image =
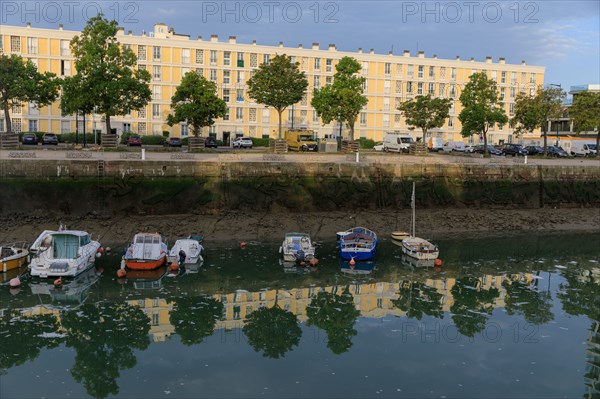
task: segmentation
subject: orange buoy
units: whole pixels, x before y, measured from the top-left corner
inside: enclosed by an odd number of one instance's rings
[[[175,262],[173,262],[172,264],[171,262],[170,269],[173,271],[178,271],[179,269],[179,265]]]
[[[21,282],[19,276],[16,277],[11,279],[9,283],[10,287],[13,288],[19,287],[21,284]]]
[[[125,277],[127,273],[125,269],[119,269],[117,272],[117,276],[120,278]]]
[[[104,248],[103,247],[99,247],[97,252],[101,254],[104,252]]]
[[[312,258],[309,263],[310,263],[311,266],[317,266],[318,264],[318,259],[316,258]]]
[[[57,278],[54,282],[54,285],[57,286],[63,285],[62,284],[62,277]]]
[[[243,240],[240,244],[241,248],[245,248],[246,246],[246,242],[244,241]]]
[[[440,267],[438,266],[442,266],[443,263],[441,259],[437,258],[439,259],[435,259],[434,264],[434,265]]]
[[[349,262],[350,265],[353,266],[354,266],[356,262],[355,261],[353,256]]]

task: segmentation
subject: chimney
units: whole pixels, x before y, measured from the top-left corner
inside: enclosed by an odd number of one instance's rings
[[[315,43],[317,42],[313,43],[312,44],[312,49],[315,50],[319,50],[319,43]]]
[[[127,36],[132,36],[133,34],[131,30],[129,30],[127,34],[129,35]]]
[[[31,28],[31,23],[29,22],[27,22],[26,25],[27,28]]]
[[[370,54],[375,54],[374,50],[372,47],[370,50]]]
[[[236,36],[229,36],[229,43],[232,44],[236,44]]]
[[[418,54],[418,58],[424,58],[425,56],[424,51],[419,51]]]
[[[282,48],[284,47],[284,44],[281,40],[279,43],[279,47]]]
[[[298,46],[299,49],[303,49],[303,45],[300,43]]]
[[[362,48],[358,48],[358,53],[361,54],[362,54],[363,50],[362,52]]]
[[[403,52],[403,56],[406,57],[410,57],[410,51],[408,50],[404,50]]]
[[[499,64],[505,64],[505,59],[504,57],[500,57],[499,60]]]
[[[526,61],[524,60],[522,60],[521,63],[522,66],[526,66]]]
[[[475,61],[473,56],[472,58],[471,56],[470,61],[470,62],[474,62]]]
[[[213,42],[218,42],[218,35],[214,34],[212,34],[211,37],[210,41]]]
[[[202,36],[198,36],[197,39],[200,43],[203,39]]]
[[[433,58],[433,59],[437,59],[438,58],[436,53],[435,55],[434,53]]]
[[[460,61],[460,56],[456,56],[456,61]]]
[[[488,56],[486,58],[486,63],[492,63],[492,57]]]
[[[393,56],[393,51],[390,50],[388,53],[388,55]]]
[[[63,29],[63,24],[59,24],[58,29],[62,31]]]
[[[142,30],[142,37],[146,37],[146,31],[144,30]]]
[[[335,44],[329,44],[328,46],[328,50],[331,51],[336,51],[336,47]]]
[[[255,40],[253,40],[252,43],[252,45],[255,45],[253,46],[257,45],[257,41]]]

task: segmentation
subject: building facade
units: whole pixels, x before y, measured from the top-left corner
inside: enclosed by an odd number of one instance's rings
[[[226,101],[229,111],[227,116],[217,120],[215,125],[205,129],[204,135],[211,134],[226,142],[235,137],[275,137],[277,133],[277,112],[253,101],[247,94],[247,81],[261,64],[278,54],[285,54],[291,57],[306,74],[309,84],[305,98],[284,112],[283,123],[287,127],[312,129],[319,138],[339,134],[340,128],[337,124],[324,125],[310,104],[313,90],[332,83],[336,64],[344,56],[354,57],[362,66],[361,75],[366,78],[365,93],[369,101],[357,119],[355,126],[355,139],[362,137],[380,141],[388,130],[411,133],[420,138],[421,133],[410,129],[398,108],[401,103],[421,94],[453,99],[450,116],[442,128],[433,130],[429,134],[447,141],[462,140],[460,122],[458,116],[461,110],[459,96],[470,75],[476,72],[486,72],[489,78],[496,80],[508,117],[512,116],[516,96],[519,91],[533,92],[544,80],[545,67],[522,64],[507,64],[503,57],[495,64],[489,56],[483,63],[473,60],[426,58],[422,51],[415,57],[405,50],[402,55],[377,54],[373,51],[341,52],[332,44],[322,50],[317,42],[308,47],[263,46],[256,43],[239,44],[233,36],[223,43],[215,34],[206,40],[176,33],[165,24],[156,23],[152,32],[136,35],[121,28],[117,36],[120,43],[125,47],[131,48],[138,58],[138,67],[148,70],[151,75],[152,100],[145,108],[126,115],[111,118],[112,125],[119,131],[132,131],[143,135],[158,134],[167,131],[174,136],[185,136],[189,133],[186,124],[169,127],[165,122],[170,110],[170,100],[185,73],[195,71],[217,84],[219,96]],[[61,25],[57,30],[33,28],[28,22],[27,27],[3,26],[0,38],[0,53],[17,54],[32,60],[41,72],[50,71],[59,76],[69,76],[75,74],[74,61],[70,49],[70,40],[81,32],[63,30]],[[12,109],[11,117],[14,132],[41,131],[59,133],[75,131],[75,116],[62,117],[58,102],[39,109],[33,104],[23,104]],[[494,143],[512,141],[512,129],[507,126],[493,126],[489,132],[489,140]],[[86,126],[88,131],[105,129],[100,114],[87,117]],[[479,141],[478,136],[464,139],[471,143]],[[1,129],[5,129],[4,116],[0,114]]]

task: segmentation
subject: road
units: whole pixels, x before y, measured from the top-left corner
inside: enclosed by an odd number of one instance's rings
[[[180,149],[167,149],[157,146],[145,146],[143,155],[145,160],[152,161],[207,162],[288,162],[311,163],[353,163],[357,161],[356,154],[326,153],[289,153],[282,155],[269,154],[266,148],[257,148],[242,150],[223,147],[205,152],[192,154]],[[75,151],[69,150],[61,146],[55,147],[26,147],[19,150],[0,150],[0,160],[15,159],[60,160],[121,160],[142,161],[142,148],[125,148],[121,151],[104,151],[92,148]],[[494,156],[490,158],[484,158],[480,155],[474,154],[444,154],[432,153],[426,156],[415,156],[404,154],[376,152],[372,150],[366,150],[359,153],[358,159],[360,163],[431,164],[484,164],[497,165],[524,164],[525,159],[521,157],[514,157]],[[527,157],[527,165],[600,166],[600,161],[596,158],[586,158],[548,159]]]

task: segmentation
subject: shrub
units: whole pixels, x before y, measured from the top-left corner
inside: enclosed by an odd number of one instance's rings
[[[75,144],[77,142],[82,145],[84,141],[83,132],[77,133],[72,132],[70,133],[62,133],[58,136],[59,142],[71,144]],[[85,138],[85,142],[89,144],[94,144],[94,133],[86,132]],[[101,136],[98,136],[98,140],[99,138]]]
[[[267,138],[251,138],[254,147],[268,147],[269,145],[269,139]]]
[[[120,144],[126,144],[127,139],[131,136],[134,135],[136,135],[136,133],[129,131],[125,132],[123,132],[121,136]]]
[[[362,138],[362,136],[359,140],[360,146],[360,148],[365,149],[372,149],[375,145],[375,141],[374,141],[370,139]]]
[[[182,138],[182,146],[184,146],[184,147],[189,145],[189,137],[184,137],[186,138]]]
[[[144,145],[163,145],[166,141],[165,137],[157,135],[148,135],[150,136],[143,135],[145,136],[141,136],[143,146]]]
[[[170,132],[166,130],[163,130],[162,133],[163,137],[168,138],[169,138],[170,134]]]

